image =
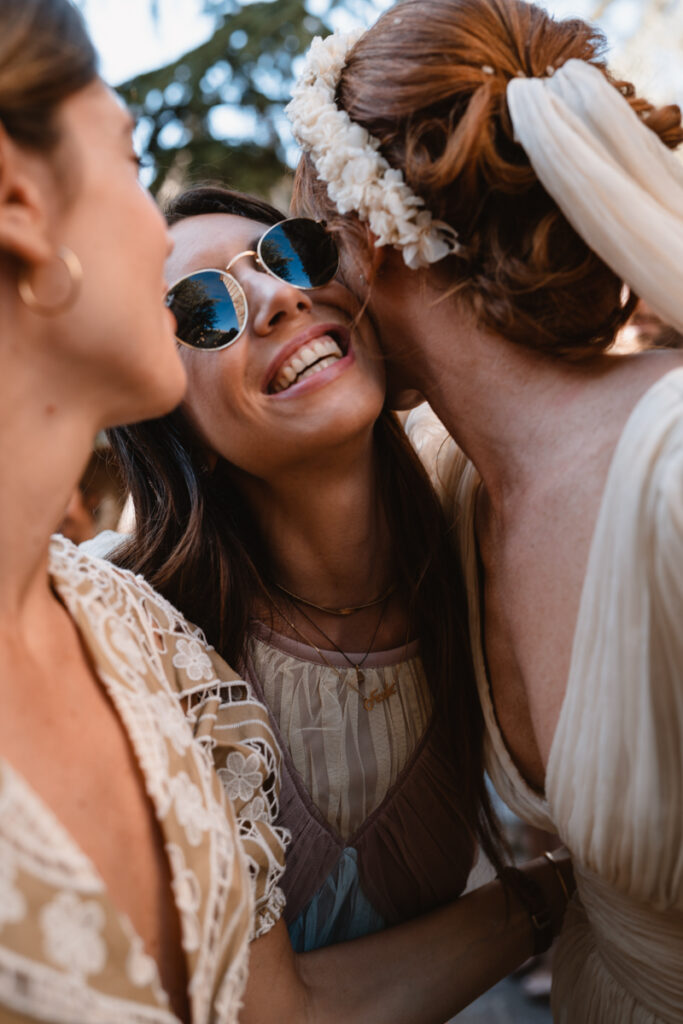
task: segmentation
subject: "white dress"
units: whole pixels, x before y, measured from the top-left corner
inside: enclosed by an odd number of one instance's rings
[[[680,1024],[683,1020],[683,368],[667,373],[641,398],[629,417],[613,455],[592,540],[573,644],[567,688],[548,760],[545,799],[528,786],[513,763],[496,722],[481,644],[479,586],[473,522],[478,477],[472,465],[431,426],[421,430],[419,414],[407,428],[442,486],[450,512],[456,516],[470,599],[470,625],[479,690],[487,729],[487,768],[501,796],[519,816],[538,827],[557,832],[573,855],[578,892],[567,913],[554,961],[552,1004],[554,1019],[562,1024]]]

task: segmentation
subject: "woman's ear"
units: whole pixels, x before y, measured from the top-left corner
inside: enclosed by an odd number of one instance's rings
[[[54,256],[54,245],[49,238],[47,208],[44,189],[48,181],[48,173],[42,157],[30,153],[17,146],[0,123],[0,251],[30,265],[46,263]]]

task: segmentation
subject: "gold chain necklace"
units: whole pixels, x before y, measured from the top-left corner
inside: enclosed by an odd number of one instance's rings
[[[319,605],[290,591],[280,584],[274,581],[271,581],[273,585],[284,594],[298,603],[320,611],[327,614],[339,616],[348,616],[362,610],[375,606],[384,602],[395,592],[397,584],[394,584],[376,598],[366,603],[347,607],[335,608]]]
[[[368,695],[364,695],[360,687],[365,681],[365,674],[362,669],[363,664],[372,650],[386,607],[386,601],[389,595],[384,598],[385,603],[382,609],[369,646],[359,663],[354,663],[340,647],[304,612],[300,611],[311,625],[321,633],[332,647],[338,651],[356,672],[357,686],[341,675],[340,669],[331,663],[322,650],[289,619],[271,597],[270,599],[275,609],[285,622],[304,642],[315,650],[327,666],[335,671],[339,679],[360,695],[364,710],[370,711],[377,705],[383,702],[397,692],[397,676],[395,672],[392,684],[385,684],[382,690],[374,690]],[[348,670],[343,669],[345,675]]]

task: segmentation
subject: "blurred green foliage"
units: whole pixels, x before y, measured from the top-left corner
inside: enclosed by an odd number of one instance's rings
[[[216,17],[215,33],[209,40],[168,65],[125,82],[118,89],[139,122],[138,136],[141,153],[149,165],[148,180],[153,193],[169,194],[188,183],[210,178],[268,198],[277,197],[292,170],[287,165],[287,146],[291,164],[294,153],[283,113],[294,79],[292,61],[305,51],[314,35],[329,33],[328,15],[336,3],[331,0],[323,16],[310,14],[303,0],[278,0],[241,5],[237,0],[208,0],[207,7]]]

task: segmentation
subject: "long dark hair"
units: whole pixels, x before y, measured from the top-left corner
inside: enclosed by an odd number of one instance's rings
[[[244,658],[250,623],[268,577],[268,545],[235,482],[228,463],[219,459],[214,471],[207,473],[196,435],[181,409],[162,418],[110,431],[110,439],[131,491],[136,515],[136,533],[113,553],[117,564],[141,574],[196,624],[229,663],[239,664]],[[420,640],[420,653],[433,698],[436,723],[444,732],[461,798],[460,814],[471,835],[494,863],[500,864],[500,839],[483,778],[483,722],[477,694],[468,636],[464,582],[440,503],[423,468],[395,415],[385,408],[374,426],[378,489],[382,497],[394,554],[394,571],[400,591],[407,599],[410,625]],[[184,192],[167,210],[169,223],[206,213],[226,213],[250,218],[269,225],[282,219],[282,214],[264,202],[215,186],[204,186]]]

